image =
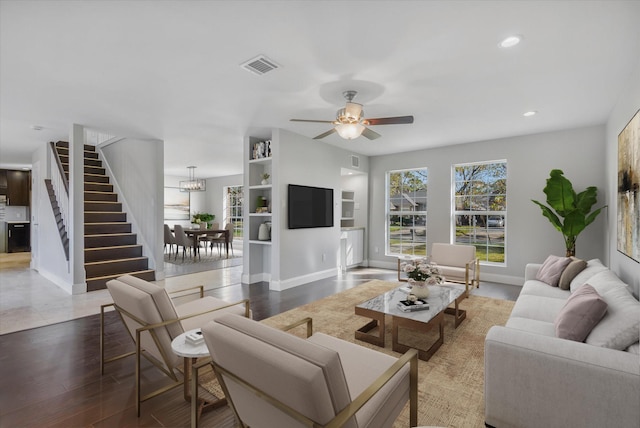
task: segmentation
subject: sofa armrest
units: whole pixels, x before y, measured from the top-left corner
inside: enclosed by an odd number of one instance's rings
[[[615,426],[636,426],[640,418],[640,362],[637,355],[504,327],[495,326],[490,329],[485,340],[485,423],[498,427],[565,427],[569,426],[592,427]]]
[[[529,280],[532,280],[536,279],[536,275],[542,265],[543,264],[534,263],[530,263],[526,265],[525,270],[525,282]]]

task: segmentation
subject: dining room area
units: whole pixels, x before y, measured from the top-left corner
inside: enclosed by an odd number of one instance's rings
[[[243,199],[242,184],[242,175],[202,179],[196,177],[193,167],[189,167],[188,176],[165,176],[164,191],[164,272],[166,277],[170,277],[235,267],[241,272],[243,248],[242,236],[243,232],[242,203]]]

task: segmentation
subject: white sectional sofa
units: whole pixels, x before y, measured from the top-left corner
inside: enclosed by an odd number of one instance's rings
[[[570,282],[570,290],[559,289],[535,279],[541,264],[527,264],[524,284],[506,326],[494,326],[489,330],[485,343],[485,421],[487,425],[498,428],[509,427],[640,427],[640,303],[631,295],[626,284],[595,258],[587,263],[587,267]],[[584,343],[556,337],[555,321],[571,294],[584,284],[590,284],[607,304],[607,312],[589,334]]]

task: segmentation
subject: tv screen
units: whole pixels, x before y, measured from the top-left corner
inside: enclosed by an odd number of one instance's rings
[[[288,229],[325,227],[333,227],[334,223],[333,216],[333,189],[322,188],[289,184],[288,189]]]

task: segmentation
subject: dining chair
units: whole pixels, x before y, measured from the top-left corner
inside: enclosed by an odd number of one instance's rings
[[[226,243],[224,234],[220,234],[216,237],[211,239],[211,247],[215,243],[218,248],[219,256],[221,256],[221,247]],[[233,243],[234,223],[228,222],[225,227],[229,234],[229,245],[231,249],[232,255],[233,257]]]
[[[164,227],[164,251],[166,251],[166,248],[168,244],[169,246],[169,253],[171,256],[173,245],[177,244],[176,243],[175,237],[171,231],[169,225],[165,224]],[[177,251],[177,246],[176,248],[176,253]]]
[[[218,236],[220,234],[215,234],[217,235],[203,235],[198,238],[198,244],[199,246],[201,242],[205,244],[205,254],[207,253],[209,245],[212,249],[212,239]],[[215,221],[212,225],[211,229],[214,230],[218,230],[219,228],[219,223]]]
[[[165,288],[130,275],[124,275],[107,282],[107,288],[114,303],[101,305],[100,328],[100,359],[101,375],[105,370],[105,363],[113,362],[132,355],[136,355],[135,383],[136,387],[136,410],[139,417],[142,402],[183,384],[185,372],[182,379],[177,375],[182,358],[173,352],[171,346],[172,340],[186,331],[198,328],[226,313],[236,314],[239,316],[252,317],[248,299],[233,303],[209,296],[204,296],[204,287],[199,285],[199,298],[175,306]],[[128,331],[135,345],[136,350],[105,359],[105,351],[107,347],[105,343],[105,323],[104,318],[105,308],[114,307]],[[173,381],[151,392],[146,387],[143,395],[141,381],[142,377],[141,357],[144,357]],[[180,297],[184,297],[184,290],[179,290]],[[121,348],[123,344],[119,343],[113,347]]]
[[[180,225],[174,225],[174,231],[177,248],[181,246],[182,248],[182,261],[184,261],[185,254],[187,249],[191,252],[194,242],[190,237],[186,235],[182,226]],[[176,260],[177,258],[177,249],[176,251]]]

